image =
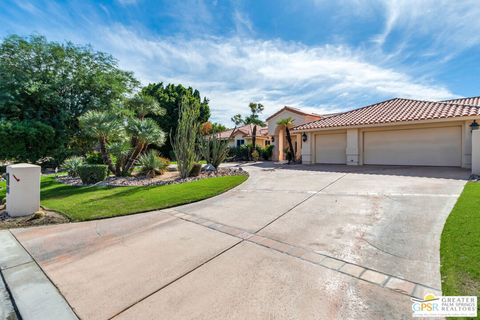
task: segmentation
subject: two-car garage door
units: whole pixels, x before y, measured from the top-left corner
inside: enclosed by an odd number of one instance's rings
[[[449,127],[413,129],[378,131],[364,132],[364,164],[395,165],[415,165],[438,166],[461,166],[462,142],[461,126]]]
[[[447,126],[445,127],[438,127],[411,129],[372,131],[367,131],[363,132],[363,164],[389,165],[414,165],[437,166],[461,166],[462,144],[462,130],[461,126]],[[347,144],[346,133],[324,134],[315,134],[315,163],[338,164],[346,164],[346,150]]]

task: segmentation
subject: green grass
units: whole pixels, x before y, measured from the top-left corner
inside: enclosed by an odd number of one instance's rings
[[[468,182],[447,220],[442,233],[441,242],[441,264],[442,286],[443,295],[466,295],[480,296],[480,183],[476,182]]]
[[[128,187],[70,186],[57,182],[53,176],[43,176],[41,186],[41,204],[46,208],[60,212],[75,221],[81,221],[129,214],[171,207],[201,200],[220,194],[240,184],[246,180],[248,176],[229,176],[204,179],[187,183],[162,186],[140,187]],[[5,184],[3,181],[0,185],[0,198],[5,197]]]

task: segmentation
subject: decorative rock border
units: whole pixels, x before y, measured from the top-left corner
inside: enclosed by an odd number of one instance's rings
[[[208,172],[202,171],[199,177],[189,177],[184,179],[176,178],[169,180],[154,180],[148,183],[149,178],[139,177],[110,177],[103,181],[89,186],[109,186],[113,187],[132,186],[156,186],[185,183],[209,178],[228,176],[248,175],[248,173],[240,167],[238,168],[221,168],[216,171]],[[80,178],[75,178],[64,176],[60,176],[55,179],[61,183],[76,186],[87,186],[81,183]]]

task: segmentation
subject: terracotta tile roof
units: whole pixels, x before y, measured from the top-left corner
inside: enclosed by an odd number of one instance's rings
[[[322,115],[311,113],[304,112],[297,108],[286,106],[284,106],[284,107],[268,117],[266,120],[267,121],[280,113],[285,110],[301,115],[304,115],[319,118],[319,120],[322,116]]]
[[[252,135],[253,129],[253,125],[247,125],[236,128],[235,133],[235,134],[239,132],[243,134],[244,137],[248,137]],[[257,126],[257,137],[266,136],[268,136],[268,127],[263,127]],[[223,139],[228,139],[232,134],[233,129],[230,129],[219,133],[220,138]]]
[[[397,98],[385,101],[343,113],[301,125],[292,129],[295,130],[302,130],[341,127],[376,124],[436,119],[450,118],[466,116],[480,116],[480,107],[442,102],[423,101],[407,99]]]
[[[476,106],[480,106],[480,97],[470,97],[466,98],[463,98],[447,100],[441,101],[444,102],[458,104],[469,105]]]

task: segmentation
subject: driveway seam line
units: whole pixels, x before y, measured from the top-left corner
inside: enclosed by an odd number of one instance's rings
[[[45,276],[46,278],[57,291],[74,314],[78,319],[81,319],[73,307],[63,294],[56,284],[55,284],[49,276],[43,269],[40,265],[30,253],[19,240],[13,232],[9,229],[8,230],[13,237],[24,251],[29,255],[32,260],[27,263],[31,263],[33,262]]]
[[[112,316],[108,318],[109,320],[113,319],[124,312],[133,307],[137,304],[147,299],[153,295],[164,289],[177,281],[181,279],[200,268],[206,264],[210,262],[226,252],[232,249],[243,242],[245,240],[242,239],[231,246],[228,247],[212,257],[203,262],[194,268],[177,277],[159,288],[140,299],[135,302]]]
[[[331,182],[316,192],[312,194],[289,209],[269,222],[265,225],[253,233],[255,233],[256,234],[261,231],[263,230],[278,220],[293,210],[313,197],[317,195],[324,190],[340,180],[349,174],[350,173],[345,173],[340,177]]]

